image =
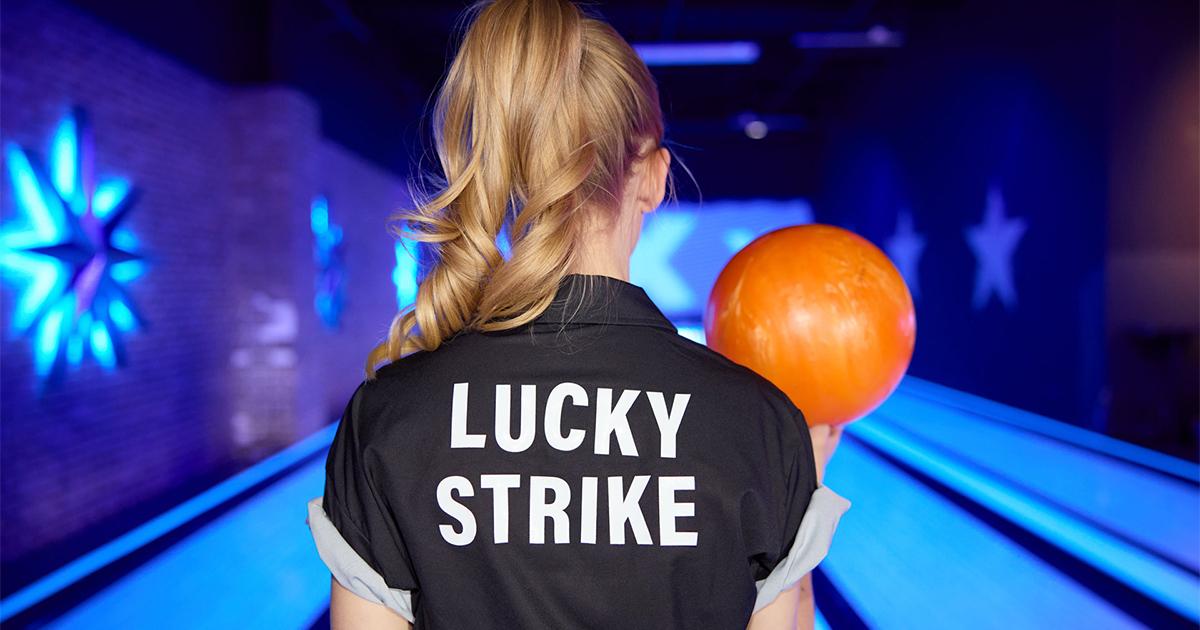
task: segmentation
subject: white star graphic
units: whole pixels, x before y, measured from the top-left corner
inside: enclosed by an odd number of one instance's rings
[[[915,231],[911,211],[905,210],[899,213],[897,220],[897,225],[895,234],[886,240],[885,247],[886,251],[899,270],[910,290],[913,297],[917,298],[920,292],[919,275],[919,261],[926,244],[925,238]]]
[[[1006,217],[1003,197],[998,187],[993,186],[988,191],[984,222],[965,231],[965,236],[977,260],[977,268],[972,307],[979,309],[986,305],[993,291],[1007,309],[1016,307],[1017,299],[1012,272],[1012,256],[1027,227],[1024,219]]]

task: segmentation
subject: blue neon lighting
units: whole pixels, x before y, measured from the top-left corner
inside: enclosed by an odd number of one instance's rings
[[[912,442],[947,453],[968,465],[1000,478],[1025,493],[1036,495],[1074,514],[1196,572],[1200,572],[1200,492],[1191,482],[1100,452],[959,409],[936,399],[912,393],[919,390],[907,381],[875,414],[875,421],[899,428]]]
[[[113,349],[111,336],[104,322],[105,321],[94,321],[91,326],[90,341],[90,347],[93,355],[102,366],[110,368],[115,366],[116,360]]]
[[[1042,626],[1124,628],[1141,627],[1119,609],[912,479],[852,440],[845,442],[830,465],[828,484],[856,503],[843,519],[830,556],[822,566],[841,593],[870,627],[889,627],[920,619],[923,628],[976,626],[982,609],[987,611],[989,624],[999,627]],[[321,491],[322,463],[313,461],[254,498],[196,532],[55,622],[60,627],[108,627],[118,620],[202,620],[212,626],[308,627],[328,602],[328,574],[317,558],[298,512],[279,517]],[[238,475],[256,475],[256,481],[243,482],[243,490],[329,444],[336,426],[332,425],[282,453]],[[851,434],[909,463],[1004,516],[1008,516],[905,455],[902,435],[892,434],[892,445],[864,437],[874,427],[887,432],[887,423],[873,417],[851,426]],[[163,593],[179,591],[178,575],[192,592],[207,593],[234,585],[234,604],[214,609],[208,596],[164,600]],[[236,477],[188,502],[196,502],[213,493],[218,495],[208,507],[200,506],[166,524],[166,532],[238,493],[222,486],[235,483]],[[1014,494],[1014,501],[1039,514],[1047,508],[984,474],[983,483]],[[142,542],[114,541],[123,556],[160,535],[141,533]],[[15,597],[27,596],[23,590],[0,603],[0,622],[9,618]],[[253,599],[263,592],[284,593],[276,604],[261,606]],[[228,562],[230,548],[261,550],[244,556],[244,562]],[[1071,519],[1051,506],[1044,519]],[[958,417],[965,413],[947,405],[941,412]],[[909,441],[907,449],[921,451],[919,442]],[[942,461],[953,469],[962,468],[961,462]],[[183,505],[155,520],[169,519]],[[273,536],[271,544],[263,544],[263,535]],[[1079,544],[1090,545],[1096,541],[1088,537]],[[75,581],[60,582],[60,590]]]
[[[4,230],[0,235],[6,248],[16,249],[26,248],[46,242],[56,241],[61,235],[61,225],[47,205],[47,199],[43,194],[40,181],[24,150],[12,143],[6,146],[6,157],[17,203],[18,210],[22,211],[22,216],[15,220],[9,229]]]
[[[512,249],[508,231],[502,229],[498,235],[497,240],[497,246],[503,258],[507,261],[511,256],[511,249]]]
[[[86,554],[0,601],[0,623],[40,602],[118,559],[136,550],[296,463],[327,447],[333,438],[338,423],[333,423],[328,426],[143,524],[133,530]],[[304,509],[301,503],[297,510]]]
[[[1143,628],[1136,620],[992,528],[852,440],[845,439],[828,465],[826,483],[853,503],[841,520],[828,557],[821,565],[827,577],[868,628],[918,627],[923,629],[994,628]],[[875,420],[867,418],[851,426],[868,425]]]
[[[1064,512],[1059,508],[1039,498],[1018,492],[999,479],[959,465],[939,453],[919,448],[881,423],[862,422],[850,425],[848,431],[853,435],[905,461],[982,505],[1131,586],[1194,621],[1200,621],[1200,579]]]
[[[35,348],[35,368],[38,375],[44,378],[48,375],[58,354],[63,338],[64,321],[69,315],[70,302],[63,300],[53,307],[43,316],[37,326]]]
[[[686,212],[657,213],[646,222],[640,239],[631,259],[631,281],[643,287],[658,306],[666,312],[680,312],[697,303],[700,298],[671,264],[671,255],[675,253],[693,231],[697,221],[696,214]]]
[[[911,377],[906,377],[907,392],[935,400],[940,403],[973,413],[983,414],[992,419],[1101,452],[1200,484],[1200,465],[1085,429],[1058,421],[965,392]]]
[[[326,198],[322,196],[318,196],[312,201],[310,215],[310,222],[313,233],[319,236],[326,234],[329,228],[329,220],[328,203]]]
[[[680,335],[691,340],[701,344],[706,344],[706,339],[703,327],[704,326],[683,324],[677,324],[677,330]]]
[[[647,217],[639,243],[632,256],[630,269],[631,281],[643,288],[660,309],[671,318],[699,321],[716,278],[733,255],[752,240],[765,233],[783,227],[811,223],[815,216],[808,200],[798,198],[785,200],[755,199],[706,201],[702,203],[683,202],[662,208]]]
[[[814,626],[814,630],[830,630],[830,626],[821,613],[820,610],[815,610]]]
[[[130,260],[117,263],[111,265],[109,272],[112,278],[116,281],[123,284],[127,283],[139,277],[145,273],[147,266],[144,261],[138,260]]]
[[[61,121],[55,132],[52,143],[51,159],[53,172],[53,184],[62,197],[74,206],[74,201],[76,197],[76,186],[80,162],[79,156],[80,148],[78,140],[79,132],[75,119],[70,116]]]
[[[124,228],[116,228],[113,232],[111,238],[111,242],[116,246],[123,249],[134,250],[138,248],[139,242],[136,236],[130,231]],[[128,263],[135,263],[142,264],[144,261],[136,260],[131,260],[116,263],[112,263],[114,267]]]
[[[324,461],[319,459],[305,465],[169,548],[57,619],[51,624],[55,629],[136,628],[221,628],[308,629],[329,606],[330,584],[329,571],[320,560],[304,520],[305,501],[321,494],[324,481]]]
[[[131,186],[128,181],[121,179],[115,179],[99,183],[93,196],[93,211],[97,218],[105,219],[130,192]],[[133,235],[123,228],[117,230],[126,233],[129,239]],[[135,243],[129,247],[136,247]]]
[[[112,369],[123,363],[123,340],[114,334],[134,331],[143,324],[124,286],[141,274],[145,267],[134,236],[121,225],[139,195],[125,179],[110,179],[95,183],[92,134],[83,111],[76,109],[59,124],[52,137],[48,168],[32,157],[32,152],[12,143],[4,147],[18,215],[0,227],[0,264],[6,272],[3,277],[17,292],[13,320],[16,334],[31,335],[37,375],[44,380],[56,380],[66,369],[80,364],[89,352],[99,365]],[[119,324],[110,318],[115,311],[122,320]],[[114,302],[123,304],[125,309],[111,307]]]
[[[337,328],[340,324],[345,298],[345,273],[343,259],[343,232],[341,226],[331,223],[328,200],[322,195],[313,199],[310,208],[310,223],[314,238],[314,257],[317,267],[317,273],[314,297],[314,307],[322,323],[328,328]]]
[[[136,327],[136,317],[123,302],[117,301],[113,301],[109,303],[109,317],[118,330],[125,332],[132,330]]]
[[[59,293],[67,278],[68,270],[56,260],[30,256],[10,250],[0,249],[0,263],[8,273],[4,273],[4,279],[14,285],[20,292],[15,304],[13,324],[16,333],[25,333],[32,328],[42,313],[43,306],[54,302],[51,298]]]
[[[413,304],[416,298],[418,286],[417,274],[419,269],[416,243],[407,239],[399,238],[395,244],[395,257],[396,263],[392,273],[393,281],[396,287],[397,307],[402,310]]]
[[[648,66],[701,66],[724,65],[746,65],[756,63],[761,53],[759,45],[753,42],[736,41],[731,42],[661,43],[644,43],[634,44],[633,48]]]
[[[755,235],[751,230],[743,228],[733,228],[725,234],[724,241],[725,245],[730,251],[735,252],[739,251],[755,239]]]

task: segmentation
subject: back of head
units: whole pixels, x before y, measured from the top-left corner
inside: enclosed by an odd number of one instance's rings
[[[573,264],[583,227],[594,213],[616,212],[632,165],[662,144],[663,124],[657,89],[645,64],[614,29],[565,0],[499,0],[478,5],[438,95],[434,117],[434,135],[442,176],[437,191],[397,217],[401,235],[422,242],[428,262],[414,305],[394,318],[387,340],[372,351],[366,368],[371,377],[376,365],[416,350],[432,350],[461,330],[499,330],[520,326],[537,317],[551,303],[559,284]],[[503,231],[512,248],[507,260],[498,247],[498,239]]]

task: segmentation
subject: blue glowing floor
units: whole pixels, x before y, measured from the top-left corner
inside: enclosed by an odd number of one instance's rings
[[[1200,471],[1196,466],[926,382],[910,378],[878,412],[851,427],[829,471],[827,484],[852,500],[818,582],[819,627],[938,628],[1088,628],[1197,627],[1200,616]],[[177,509],[1,602],[0,618],[41,622],[57,628],[308,628],[321,622],[328,605],[329,576],[314,551],[305,522],[305,500],[321,493],[324,476],[322,450],[332,435],[328,429]],[[37,619],[30,614],[76,586],[79,580],[193,517],[283,470],[286,474],[99,589],[69,610]]]

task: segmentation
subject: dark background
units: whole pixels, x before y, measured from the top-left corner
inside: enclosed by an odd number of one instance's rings
[[[996,2],[977,0],[827,0],[815,2],[606,2],[590,5],[632,42],[756,41],[763,48],[759,62],[747,66],[656,68],[673,149],[694,178],[679,170],[681,200],[808,199],[817,221],[849,227],[881,245],[895,232],[898,211],[908,210],[927,244],[919,267],[918,342],[911,374],[1188,459],[1197,457],[1200,303],[1200,240],[1197,3],[1188,1]],[[87,367],[51,391],[40,391],[30,372],[27,341],[12,333],[4,338],[3,390],[6,594],[30,576],[306,434],[336,414],[359,375],[357,367],[395,309],[389,279],[394,253],[382,227],[388,209],[400,204],[428,146],[423,115],[452,50],[461,3],[328,0],[121,2],[86,0],[44,3],[5,1],[3,140],[41,147],[63,108],[73,104],[94,110],[98,150],[148,191],[134,224],[158,250],[159,272],[150,271],[137,296],[155,326],[129,342],[134,367],[110,375]],[[307,204],[314,193],[329,195],[333,217],[346,225],[350,315],[333,338],[310,321],[311,267]],[[1018,300],[1010,309],[994,298],[972,308],[976,262],[963,234],[983,220],[987,190],[1003,189],[1006,213],[1028,226],[1011,262]],[[226,377],[232,353],[247,341],[259,290],[301,303],[297,368]],[[797,32],[864,32],[879,25],[903,36],[899,47],[815,49],[794,46]],[[98,504],[92,497],[117,483],[138,489]],[[750,118],[768,122],[769,134],[755,141],[743,129]],[[247,416],[262,430],[248,438],[231,437]]]
[[[591,5],[632,42],[754,40],[764,52],[753,66],[657,68],[673,147],[696,179],[681,175],[681,198],[808,198],[819,221],[847,226],[881,244],[894,229],[897,207],[909,208],[928,243],[921,270],[924,293],[918,304],[920,337],[912,374],[1186,456],[1195,452],[1196,417],[1196,275],[1144,279],[1131,288],[1113,280],[1110,268],[1149,251],[1195,252],[1200,243],[1196,195],[1196,4],[1188,2],[1102,2],[832,1],[804,3],[612,2]],[[401,176],[411,176],[427,146],[421,118],[453,47],[458,3],[357,1],[118,3],[77,0],[75,4],[220,81],[231,84],[285,83],[317,100],[325,135]],[[1020,303],[1010,311],[994,300],[981,310],[969,309],[975,262],[961,234],[981,218],[984,192],[991,184],[1003,187],[1009,215],[1023,218],[1029,226],[1013,262]],[[902,47],[871,49],[799,49],[791,43],[796,32],[863,31],[879,24],[904,35]],[[1176,295],[1175,304],[1143,309],[1132,305],[1147,282]],[[747,113],[776,124],[763,140],[748,139],[740,122]],[[1160,161],[1161,172],[1144,168],[1147,154]],[[1162,102],[1174,98],[1174,121]]]

